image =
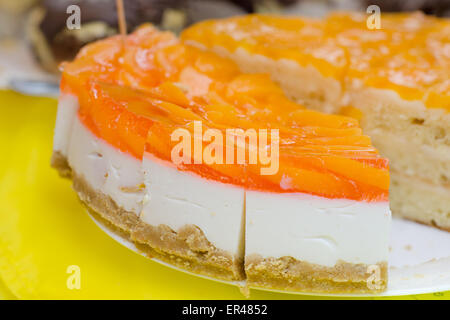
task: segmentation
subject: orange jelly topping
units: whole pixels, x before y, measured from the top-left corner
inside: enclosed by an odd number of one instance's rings
[[[94,134],[120,150],[141,160],[145,152],[163,160],[172,162],[172,153],[178,142],[171,139],[175,130],[182,129],[191,134],[193,146],[196,142],[195,129],[199,124],[203,133],[210,129],[214,129],[225,137],[228,129],[256,130],[265,129],[277,129],[279,133],[279,166],[277,171],[269,175],[261,175],[263,164],[250,162],[247,156],[245,163],[196,163],[194,152],[188,156],[191,161],[175,164],[178,169],[193,172],[205,178],[256,190],[276,192],[301,192],[331,198],[341,198],[369,201],[386,201],[388,197],[389,176],[387,160],[380,157],[367,136],[363,135],[356,120],[348,117],[324,114],[309,110],[287,99],[282,90],[266,74],[242,74],[233,62],[183,43],[170,33],[160,32],[151,26],[143,26],[124,39],[118,36],[91,44],[82,49],[74,61],[63,65],[61,88],[63,92],[77,96],[80,106],[78,115],[84,125]],[[206,142],[204,138],[199,142],[203,149],[216,145],[215,152],[226,154],[228,145],[218,141]],[[235,155],[241,150],[248,152],[255,146],[249,140],[246,144],[233,146]],[[268,154],[273,151],[268,136]]]
[[[370,87],[395,90],[402,98],[409,100],[421,100],[429,107],[440,107],[450,111],[448,85],[441,85],[450,81],[450,20],[440,19],[418,13],[406,14],[382,14],[380,29],[368,29],[367,24],[368,15],[357,13],[335,13],[322,20],[313,20],[305,18],[291,18],[261,15],[253,15],[201,22],[185,30],[182,35],[183,40],[197,42],[209,48],[220,46],[232,52],[238,49],[243,49],[251,53],[260,54],[275,60],[283,58],[293,60],[303,66],[311,65],[324,75],[339,81],[344,85],[357,78]],[[436,102],[436,96],[447,96],[444,103]]]

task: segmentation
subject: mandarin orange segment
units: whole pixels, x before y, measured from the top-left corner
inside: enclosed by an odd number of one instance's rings
[[[314,111],[310,110],[298,110],[291,113],[290,118],[294,125],[301,126],[316,126],[328,128],[337,128],[335,129],[354,127],[358,126],[358,122],[355,119],[342,116],[328,114],[326,115],[319,112]]]
[[[281,168],[277,174],[264,176],[265,179],[275,184],[280,189],[276,191],[291,192],[303,192],[325,196],[331,198],[336,198],[347,197],[344,195],[356,194],[356,188],[351,182],[346,179],[342,179],[335,175],[328,173],[326,173],[294,167],[287,167]],[[259,175],[259,171],[255,168],[253,172],[255,175]],[[253,166],[249,166],[249,170],[252,170]]]
[[[379,168],[373,167],[361,162],[355,161],[356,160],[340,157],[322,157],[321,159],[324,165],[328,170],[337,174],[343,175],[353,180],[365,183],[379,188],[386,191],[389,187],[389,173],[387,169],[380,170]]]

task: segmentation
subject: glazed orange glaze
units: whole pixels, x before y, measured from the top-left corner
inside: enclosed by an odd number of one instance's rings
[[[184,128],[193,135],[195,121],[201,121],[203,132],[209,128],[219,129],[225,138],[226,129],[278,129],[280,138],[279,151],[279,171],[272,175],[261,175],[260,170],[263,165],[246,162],[241,164],[179,164],[177,169],[194,172],[202,177],[251,189],[278,192],[301,192],[331,198],[343,198],[363,201],[386,201],[388,196],[389,177],[387,160],[383,159],[372,146],[369,138],[363,135],[356,120],[348,117],[324,114],[308,110],[288,100],[281,89],[265,74],[242,74],[231,61],[182,43],[170,33],[160,32],[147,24],[128,36],[124,42],[117,36],[91,44],[84,48],[73,62],[62,65],[63,73],[61,85],[62,92],[72,94],[78,97],[80,107],[78,115],[84,125],[94,134],[120,150],[140,159],[147,153],[167,161],[171,161],[171,151],[178,141],[171,141],[171,134],[177,129]],[[215,142],[225,155],[226,148],[222,143]],[[202,142],[205,149],[209,142]]]
[[[217,46],[232,52],[238,49],[244,49],[251,53],[260,54],[275,60],[282,58],[293,60],[303,66],[311,65],[325,76],[336,79],[344,85],[356,79],[371,87],[394,90],[403,98],[409,100],[422,100],[427,107],[450,109],[449,97],[450,67],[450,20],[440,19],[418,13],[402,14],[382,14],[381,19],[381,29],[367,29],[367,15],[359,13],[335,13],[322,20],[312,20],[305,18],[291,18],[261,15],[253,15],[201,22],[185,30],[182,35],[182,40],[193,41],[209,48]]]

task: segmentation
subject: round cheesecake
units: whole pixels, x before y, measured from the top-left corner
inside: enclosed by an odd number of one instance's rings
[[[182,42],[170,33],[158,31],[150,26],[143,26],[125,38],[118,36],[99,41],[83,48],[73,62],[64,64],[54,141],[53,166],[73,180],[75,190],[89,211],[149,255],[193,272],[227,280],[246,280],[249,286],[311,292],[380,292],[387,286],[388,237],[391,218],[388,199],[389,180],[388,161],[380,156],[354,118],[311,111],[288,99],[283,90],[266,73],[243,73],[233,61]]]

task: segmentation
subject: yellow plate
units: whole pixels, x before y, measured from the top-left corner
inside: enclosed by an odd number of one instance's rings
[[[206,280],[171,269],[149,260],[123,247],[100,230],[81,207],[68,181],[59,177],[49,164],[51,154],[53,129],[56,111],[56,101],[52,99],[27,97],[7,91],[0,91],[0,148],[1,152],[0,167],[0,278],[5,285],[0,285],[0,298],[57,299],[236,299],[244,298],[237,287]],[[251,290],[251,299],[311,299],[315,296],[302,296]],[[439,293],[434,295],[410,296],[405,298],[449,298],[450,293]]]

